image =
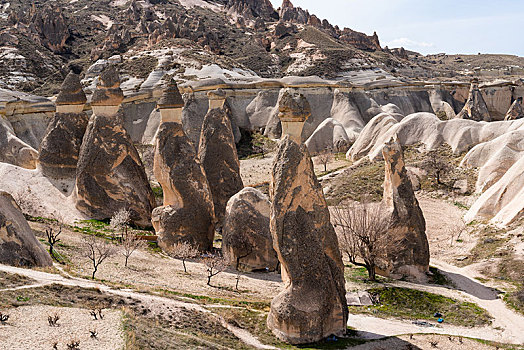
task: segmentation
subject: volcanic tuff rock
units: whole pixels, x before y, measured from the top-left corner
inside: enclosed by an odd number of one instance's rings
[[[320,125],[305,143],[309,151],[314,154],[327,150],[339,152],[346,152],[350,145],[350,140],[346,133],[342,124],[331,118],[329,118],[320,124]]]
[[[273,164],[272,183],[270,192],[272,201],[270,224],[274,247],[277,252],[282,270],[282,278],[286,288],[273,299],[267,322],[268,326],[279,339],[294,344],[315,342],[332,335],[341,335],[345,333],[348,314],[345,296],[344,268],[335,232],[330,222],[330,214],[319,183],[315,175],[310,157],[306,147],[291,140],[287,135],[280,142],[278,151]]]
[[[258,190],[250,187],[246,187],[232,197],[227,204],[223,232],[222,250],[224,255],[229,262],[231,266],[235,267],[240,270],[250,271],[266,269],[270,271],[276,270],[279,262],[273,244],[269,226],[270,216],[270,202],[267,196],[266,196]]]
[[[522,106],[522,97],[518,97],[512,104],[510,108],[506,114],[505,119],[506,121],[510,120],[521,119],[519,118],[524,118],[524,109]]]
[[[52,266],[52,261],[50,256],[44,248],[36,238],[20,209],[10,194],[4,192],[0,192],[0,263],[16,266],[31,267],[37,266],[42,267]]]
[[[4,162],[30,169],[35,169],[38,156],[38,152],[33,148],[17,137],[10,123],[0,114],[0,162]]]
[[[227,203],[231,197],[243,188],[243,183],[240,174],[240,166],[230,120],[225,108],[216,108],[209,111],[205,116],[201,131],[200,142],[198,152],[198,156],[203,166],[209,184],[214,205],[215,215],[219,223],[224,216]]]
[[[92,105],[94,113],[88,125],[80,151],[76,176],[77,208],[90,217],[97,219],[104,219],[111,218],[115,212],[123,208],[131,210],[131,218],[134,223],[141,226],[150,226],[150,216],[155,202],[153,193],[151,189],[139,155],[133,144],[131,139],[124,127],[121,113],[116,113],[123,98],[118,75],[113,68],[109,66],[100,78],[99,85],[94,94]]]
[[[43,175],[55,178],[70,178],[76,176],[76,168],[80,149],[89,119],[87,115],[82,110],[87,100],[80,83],[78,76],[73,73],[69,73],[64,82],[61,91],[56,100],[57,110],[49,125],[45,136],[40,146],[38,159]]]
[[[468,119],[476,121],[491,121],[491,117],[487,106],[482,94],[479,89],[479,84],[478,79],[473,79],[470,90],[468,98],[464,107],[460,113],[455,117],[461,119]]]
[[[202,251],[206,251],[212,248],[214,233],[214,207],[208,182],[202,166],[192,143],[185,133],[181,124],[182,108],[184,104],[176,83],[171,80],[158,103],[162,121],[157,136],[156,147],[154,159],[154,173],[163,190],[164,197],[163,206],[154,209],[152,216],[152,223],[158,235],[158,244],[164,251],[171,251],[177,242],[187,242],[192,244]]]
[[[425,280],[425,273],[429,271],[429,245],[427,240],[425,220],[414,193],[404,162],[402,149],[398,141],[390,140],[384,147],[382,151],[385,162],[384,200],[386,207],[391,213],[391,220],[387,235],[385,253],[377,264],[380,273],[395,278],[412,277],[418,280]]]
[[[60,8],[55,6],[47,5],[40,11],[37,11],[35,7],[32,8],[31,13],[31,19],[29,27],[31,32],[39,36],[40,42],[52,51],[58,53],[64,52],[66,49],[66,42],[70,35],[69,33],[68,26]]]

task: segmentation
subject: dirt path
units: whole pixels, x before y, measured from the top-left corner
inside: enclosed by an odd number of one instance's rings
[[[220,316],[211,312],[207,309],[201,306],[196,304],[148,294],[139,293],[128,290],[115,289],[99,283],[78,278],[70,277],[33,270],[19,268],[0,264],[0,271],[16,274],[31,278],[39,282],[26,288],[38,287],[54,283],[62,285],[79,287],[84,288],[97,288],[106,293],[116,295],[123,297],[129,297],[140,300],[148,305],[152,308],[158,308],[175,307],[198,311],[206,314],[220,321],[220,323],[244,343],[254,348],[261,349],[277,349],[273,347],[263,344],[254,336],[247,331],[234,326],[228,323]]]

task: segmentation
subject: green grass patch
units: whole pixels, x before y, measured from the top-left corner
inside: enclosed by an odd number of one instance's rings
[[[434,315],[437,311],[442,314],[445,322],[453,325],[473,327],[486,325],[491,323],[491,316],[483,309],[472,303],[458,301],[454,299],[431,293],[412,289],[394,287],[376,288],[367,291],[379,299],[379,304],[368,307],[349,306],[350,313],[356,313],[371,314],[378,317],[387,318],[392,317],[411,320],[421,320],[436,321]]]

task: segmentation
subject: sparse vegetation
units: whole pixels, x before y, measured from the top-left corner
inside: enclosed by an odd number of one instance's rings
[[[207,285],[211,286],[211,278],[215,276],[224,271],[227,267],[227,263],[223,257],[216,254],[211,254],[203,258],[203,262],[206,267],[207,275]]]
[[[179,242],[175,244],[174,245],[173,250],[170,254],[174,257],[178,259],[182,260],[184,271],[187,274],[186,260],[191,259],[198,257],[199,253],[198,249],[191,244],[192,243],[184,242]]]
[[[339,241],[339,245],[342,252],[353,265],[364,267],[368,271],[369,279],[374,282],[376,278],[375,268],[377,260],[386,243],[384,239],[390,222],[389,216],[382,205],[365,201],[361,204],[341,205],[333,208],[333,220]]]
[[[94,236],[87,236],[82,238],[82,253],[84,257],[88,258],[92,265],[93,269],[92,275],[92,279],[95,279],[95,275],[98,270],[99,266],[108,258],[116,253],[115,247],[109,244],[103,240],[98,238]]]
[[[349,307],[351,313],[368,313],[380,317],[391,317],[412,320],[421,320],[436,321],[434,314],[438,312],[443,315],[444,322],[455,325],[472,327],[490,324],[491,320],[491,316],[483,309],[472,303],[466,302],[462,302],[436,294],[411,289],[394,287],[388,287],[386,288],[376,288],[368,290],[369,293],[376,297],[379,303],[370,307],[357,307],[353,306]]]

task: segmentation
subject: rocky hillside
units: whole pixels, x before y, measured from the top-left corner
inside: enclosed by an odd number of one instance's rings
[[[98,60],[120,55],[121,71],[133,78],[145,78],[170,54],[172,59],[164,65],[184,81],[202,77],[202,70],[212,77],[217,75],[216,70],[233,77],[249,77],[278,78],[290,75],[303,76],[317,75],[325,78],[347,79],[357,70],[377,70],[381,73],[410,68],[403,50],[382,50],[377,33],[370,36],[345,28],[341,29],[285,0],[279,9],[274,9],[269,1],[241,0],[103,0],[94,2],[86,0],[31,1],[27,0],[11,0],[0,5],[0,87],[46,95],[54,94],[70,68],[79,73],[84,72]]]

